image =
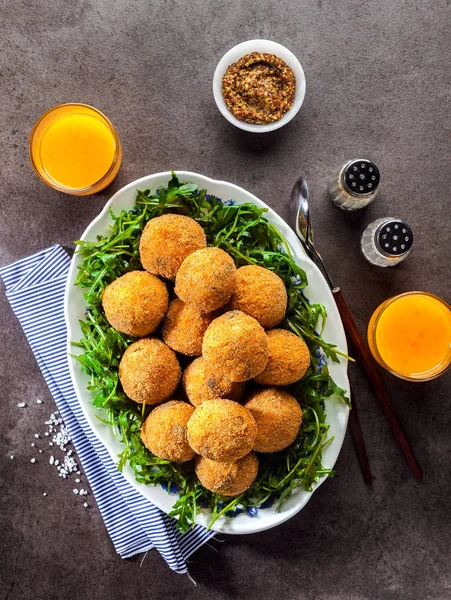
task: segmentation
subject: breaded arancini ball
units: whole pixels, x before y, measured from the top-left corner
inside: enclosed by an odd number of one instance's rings
[[[258,434],[252,450],[259,452],[276,452],[284,449],[294,441],[299,431],[302,421],[302,410],[295,398],[283,390],[275,388],[268,388],[254,391],[244,405],[252,414],[257,424]]]
[[[196,453],[209,459],[221,462],[234,462],[249,453],[254,445],[257,434],[257,426],[253,417],[249,410],[237,403],[227,399],[214,399],[203,403],[196,408],[188,423],[187,427],[189,444]]]
[[[239,268],[237,271],[236,289],[230,300],[229,306],[231,310],[239,310],[253,317],[266,329],[270,329],[276,326],[284,319],[287,307],[287,294],[285,285],[282,279],[273,272],[265,268],[254,265],[248,265]]]
[[[259,375],[255,377],[255,381],[259,384],[273,386],[284,386],[289,385],[297,381],[303,377],[307,371],[310,365],[310,355],[308,347],[304,340],[293,333],[283,329],[274,329],[267,332],[269,343],[269,359],[265,369]]]
[[[166,286],[161,280],[145,271],[131,271],[118,278],[106,287],[102,295],[103,308],[108,322],[118,331],[134,337],[143,337],[152,333],[157,327],[168,309],[168,294]]]
[[[175,462],[183,462],[191,460],[195,454],[188,443],[187,436],[187,423],[195,409],[188,403],[174,400],[165,403],[157,407],[151,412],[142,425],[141,438],[145,446],[157,457]]]
[[[192,405],[197,406],[203,402],[217,398],[224,398],[238,402],[244,393],[245,383],[232,382],[224,375],[211,368],[209,364],[203,357],[198,357],[184,370],[182,381],[187,396]]]
[[[264,370],[268,361],[269,353],[268,338],[264,330],[255,319],[239,311],[230,311],[214,320],[208,328],[204,336],[202,351],[204,357],[213,369],[225,375],[231,380],[236,382],[245,381],[255,377]]]
[[[173,394],[181,378],[181,369],[175,354],[166,344],[155,338],[143,338],[130,345],[124,353],[119,364],[119,378],[125,393],[131,399],[139,403],[151,404],[157,404],[166,400]]]
[[[186,216],[175,214],[166,214],[149,220],[144,229],[141,236],[139,248],[141,262],[145,270],[155,275],[159,275],[168,279],[174,279],[180,266],[187,256],[199,249],[206,247],[206,236],[202,227],[194,220]]]
[[[202,312],[193,305],[185,303],[177,297],[171,301],[163,323],[162,337],[164,342],[171,348],[179,353],[191,356],[199,356],[202,352],[202,343],[205,332],[207,328],[214,318],[215,314]]]
[[[235,496],[240,494],[249,488],[257,476],[258,468],[258,459],[252,452],[235,462],[223,463],[215,461],[199,456],[195,459],[195,469],[197,477],[203,486],[213,492],[218,493],[224,496]]]
[[[232,258],[224,251],[215,247],[208,247],[190,254],[183,262],[177,273],[175,285],[175,292],[179,298],[205,312],[211,312],[226,304],[235,290],[236,284],[236,267]]]

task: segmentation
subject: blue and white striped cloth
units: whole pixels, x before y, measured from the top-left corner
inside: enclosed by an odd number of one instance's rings
[[[23,329],[71,437],[81,464],[88,479],[109,534],[118,553],[123,559],[156,547],[171,569],[179,573],[187,573],[186,558],[215,534],[199,526],[182,536],[176,528],[174,521],[144,498],[129,484],[118,470],[104,447],[98,440],[90,428],[82,412],[71,381],[66,351],[66,329],[64,317],[64,294],[70,259],[68,255],[60,245],[54,246],[0,269],[0,273],[6,288],[6,295]]]

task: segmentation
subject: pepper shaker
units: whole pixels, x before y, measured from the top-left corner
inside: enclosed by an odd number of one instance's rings
[[[334,204],[343,210],[350,211],[356,210],[364,207],[374,200],[377,194],[380,181],[380,172],[374,163],[367,159],[352,159],[334,171],[333,175],[329,183],[329,194],[331,199]]]
[[[370,263],[376,266],[387,267],[396,265],[403,261],[411,251],[413,242],[413,233],[411,229],[405,222],[398,218],[390,217],[385,217],[376,220],[367,227],[363,233],[361,239],[361,249],[364,256]]]

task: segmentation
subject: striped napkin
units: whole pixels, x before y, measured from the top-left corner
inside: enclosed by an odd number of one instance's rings
[[[49,248],[0,269],[0,273],[6,288],[6,295],[22,327],[71,437],[80,462],[87,477],[111,539],[122,559],[156,548],[173,571],[187,573],[186,559],[215,533],[198,526],[183,536],[176,528],[174,519],[170,518],[137,492],[119,472],[107,451],[91,430],[82,412],[71,381],[66,351],[66,327],[64,317],[64,293],[70,262],[69,256],[61,246],[54,245]]]

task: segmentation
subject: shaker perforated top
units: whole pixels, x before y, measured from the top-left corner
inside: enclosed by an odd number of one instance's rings
[[[413,233],[410,227],[400,219],[393,219],[382,224],[375,233],[375,240],[379,251],[388,256],[399,256],[409,251],[413,243]]]
[[[378,169],[374,163],[366,159],[360,159],[350,162],[345,168],[343,174],[343,184],[347,191],[353,195],[368,195],[373,193],[378,186],[380,181],[380,174]]]

